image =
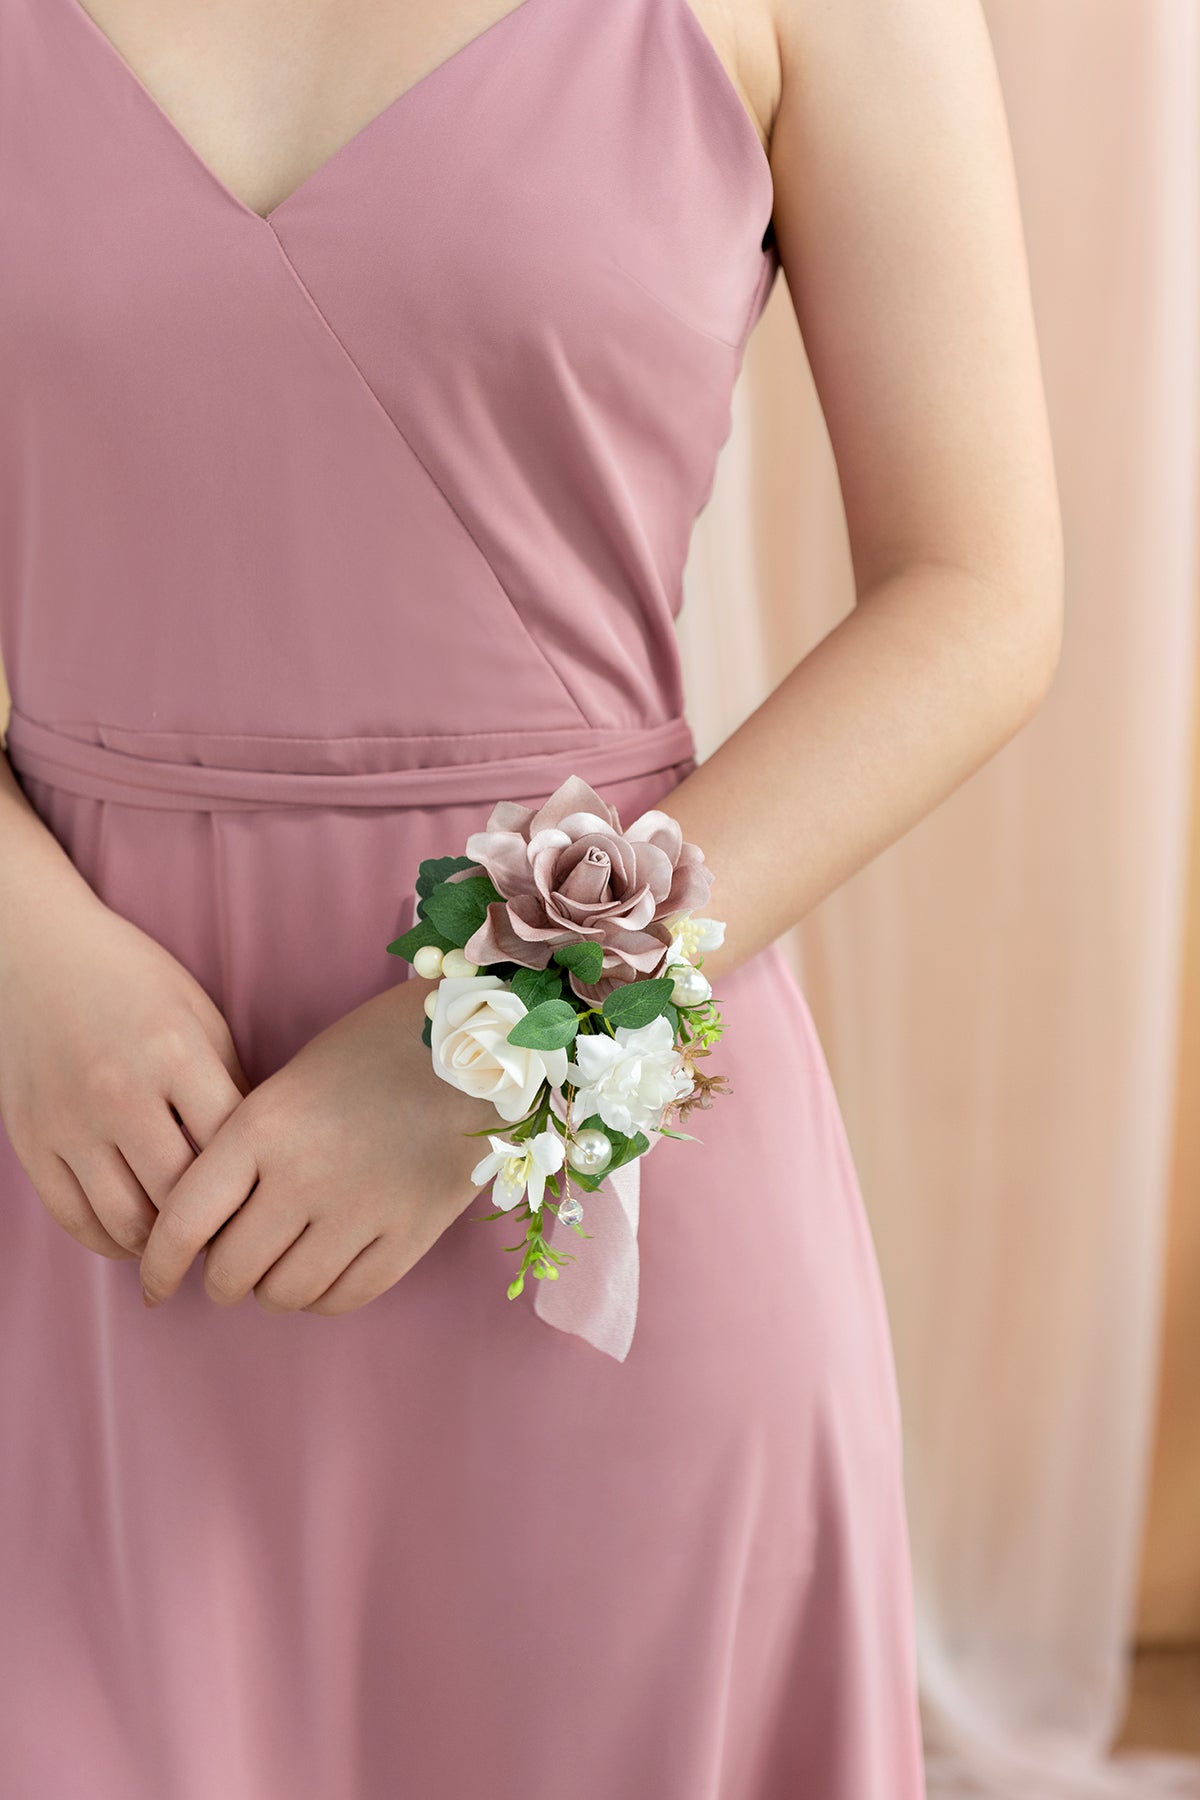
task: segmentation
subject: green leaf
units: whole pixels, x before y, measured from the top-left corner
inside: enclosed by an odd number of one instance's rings
[[[572,1170],[571,1178],[573,1184],[588,1192],[597,1192],[602,1183],[602,1177]]]
[[[603,1170],[590,1174],[571,1169],[571,1181],[591,1192],[596,1192],[611,1172],[645,1153],[649,1148],[649,1140],[645,1133],[638,1131],[631,1136],[627,1136],[604,1123],[599,1114],[592,1114],[574,1129],[593,1127],[602,1130],[609,1139],[613,1147],[611,1159]]]
[[[418,949],[432,944],[443,951],[456,947],[451,940],[438,931],[430,920],[422,918],[409,930],[387,947],[388,953],[396,954],[412,962]]]
[[[560,998],[562,994],[562,977],[551,969],[539,970],[521,967],[511,980],[510,986],[530,1012],[547,1000]]]
[[[612,1025],[636,1028],[649,1023],[655,1018],[664,1014],[670,1003],[670,993],[675,981],[672,977],[637,979],[614,988],[604,1001],[601,1009],[604,1016]]]
[[[635,1159],[649,1149],[649,1139],[639,1131],[631,1138],[623,1140],[621,1146],[615,1150],[613,1156],[603,1172],[605,1175]]]
[[[428,1015],[426,1015],[423,1026],[421,1037],[422,1043],[428,1047],[432,1047],[432,1021]]]
[[[446,881],[434,887],[424,899],[424,915],[456,947],[461,948],[484,922],[489,905],[501,899],[489,877],[477,876],[460,881]]]
[[[571,1004],[561,999],[551,999],[540,1004],[519,1020],[507,1034],[507,1041],[518,1046],[544,1050],[563,1048],[574,1040],[578,1029],[578,1014]]]
[[[425,859],[420,863],[416,887],[417,895],[423,897],[429,894],[434,887],[446,880],[448,876],[461,870],[479,867],[472,858],[462,855]]]
[[[595,983],[602,973],[603,947],[598,941],[581,940],[558,947],[553,951],[553,961],[576,974],[583,983]]]

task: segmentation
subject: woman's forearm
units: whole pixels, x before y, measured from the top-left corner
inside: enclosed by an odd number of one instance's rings
[[[0,973],[7,956],[21,953],[23,925],[42,917],[59,898],[96,897],[66,852],[34,810],[19,785],[6,754],[0,753]]]
[[[706,912],[727,922],[725,944],[704,954],[704,970],[714,984],[804,917],[818,902],[931,811],[1017,732],[1039,707],[1057,666],[1061,629],[1061,586],[1055,573],[1019,598],[959,568],[922,563],[905,568],[875,585],[721,746],[659,803],[703,849],[716,878]]]
[[[716,879],[707,912],[726,921],[726,942],[704,956],[704,970],[715,983],[801,920],[817,903],[923,818],[1014,736],[1040,706],[1057,665],[1061,628],[1061,590],[1055,580],[1019,599],[957,567],[921,563],[904,568],[865,592],[850,613],[817,644],[731,736],[658,804],[679,820],[685,837],[701,845]],[[5,756],[0,754],[0,962],[18,924],[60,894],[92,893],[61,845],[29,805]]]

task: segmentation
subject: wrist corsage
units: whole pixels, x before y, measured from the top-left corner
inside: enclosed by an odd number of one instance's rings
[[[575,1258],[548,1240],[547,1210],[585,1239],[583,1205],[571,1186],[593,1193],[618,1170],[631,1171],[660,1137],[691,1138],[675,1126],[728,1085],[696,1067],[722,1034],[721,1019],[702,968],[703,952],[723,943],[724,922],[694,915],[708,898],[714,877],[697,845],[684,841],[678,821],[654,808],[623,830],[618,812],[574,774],[537,810],[508,800],[495,804],[485,829],[468,836],[465,855],[422,860],[416,885],[416,923],[387,949],[439,984],[427,997],[423,1034],[439,1076],[466,1093],[490,1100],[507,1130],[486,1131],[490,1148],[471,1173],[479,1186],[492,1182],[493,1219],[510,1214],[527,1220],[521,1263],[507,1290],[510,1299],[522,1293],[527,1275],[557,1281],[560,1265]]]

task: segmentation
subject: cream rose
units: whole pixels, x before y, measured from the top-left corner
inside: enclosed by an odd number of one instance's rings
[[[467,1094],[490,1101],[504,1120],[512,1123],[527,1115],[541,1086],[547,1079],[556,1091],[567,1078],[567,1050],[538,1050],[507,1043],[507,1034],[528,1009],[499,976],[444,977],[437,987],[431,1023],[431,1048],[434,1068],[440,1077]]]

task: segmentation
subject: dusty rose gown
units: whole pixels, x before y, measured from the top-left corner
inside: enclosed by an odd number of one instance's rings
[[[30,802],[104,901],[168,947],[222,1007],[252,1082],[407,968],[384,948],[408,922],[418,860],[458,852],[498,797],[536,802],[576,770],[632,820],[695,766],[673,629],[692,524],[708,494],[744,345],[776,275],[770,166],[717,53],[686,0],[527,0],[414,84],[264,219],[216,178],[77,0],[0,0],[0,641],[14,702],[7,749]],[[505,1298],[511,1232],[459,1218],[405,1280],[345,1318],[213,1306],[195,1263],[178,1297],[154,1314],[141,1307],[137,1265],[89,1255],[52,1222],[0,1131],[0,1792],[5,1800],[917,1800],[923,1794],[897,1388],[877,1262],[831,1079],[802,993],[776,944],[720,983],[728,1095],[691,1120],[703,1143],[662,1143],[643,1167],[641,1314],[623,1364]]]

